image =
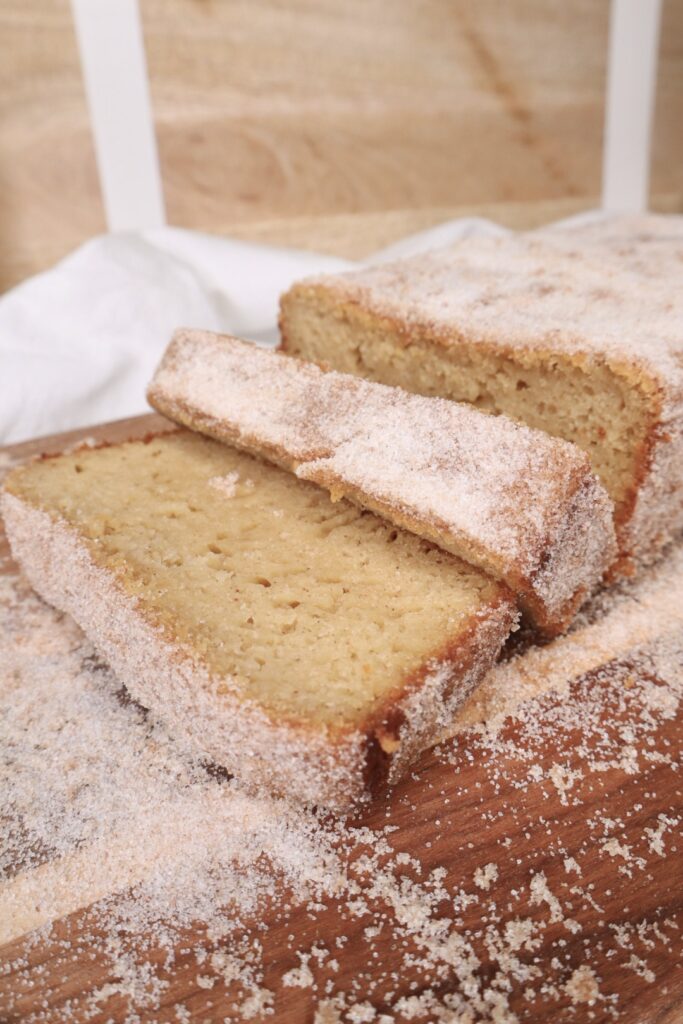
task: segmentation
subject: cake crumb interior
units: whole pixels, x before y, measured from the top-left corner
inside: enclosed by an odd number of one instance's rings
[[[214,674],[235,679],[243,693],[278,714],[343,726],[361,721],[409,676],[460,636],[483,605],[497,597],[498,585],[449,554],[343,501],[333,503],[324,491],[232,448],[184,431],[146,441],[82,451],[30,465],[11,478],[7,489],[74,526],[88,543],[96,563],[113,572],[147,618],[164,629],[169,640],[191,645]]]
[[[318,289],[301,286],[283,300],[286,352],[336,369],[427,396],[437,396],[474,405],[486,413],[501,414],[576,444],[589,455],[594,470],[615,504],[617,525],[628,515],[635,477],[652,416],[647,395],[604,365],[585,366],[565,353],[554,353],[532,348],[504,353],[462,339],[452,345],[438,343],[416,328],[401,336],[388,322],[353,303],[342,302]],[[501,323],[501,341],[505,329]]]

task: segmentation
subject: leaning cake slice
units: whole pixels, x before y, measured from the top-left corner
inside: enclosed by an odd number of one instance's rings
[[[517,617],[508,589],[424,540],[400,530],[344,501],[334,504],[322,489],[239,451],[184,430],[152,438],[47,458],[15,470],[7,479],[1,506],[12,551],[38,593],[78,622],[134,698],[161,720],[176,738],[233,773],[246,784],[341,810],[399,776],[418,751],[433,741],[496,658]]]
[[[328,489],[334,498],[343,496],[428,539],[506,583],[517,596],[524,613],[536,629],[552,636],[567,626],[578,607],[599,582],[616,553],[611,502],[592,471],[588,457],[575,446],[501,417],[490,417],[466,405],[419,396],[335,372],[225,336],[203,331],[178,331],[150,385],[147,397],[158,410],[180,423],[265,457]]]
[[[334,276],[323,276],[298,283],[282,298],[280,324],[285,351],[338,369],[416,392],[471,403],[486,412],[505,415],[578,444],[586,453],[614,503],[621,569],[628,572],[653,556],[683,528],[683,217],[615,218],[598,225],[493,238],[470,238],[452,246],[388,264]]]

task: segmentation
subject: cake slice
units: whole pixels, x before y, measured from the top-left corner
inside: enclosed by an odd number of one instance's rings
[[[468,406],[419,396],[335,372],[228,337],[207,332],[182,330],[176,333],[147,392],[152,405],[174,420],[269,459],[328,489],[334,498],[345,497],[430,540],[506,583],[515,593],[525,614],[537,629],[551,636],[563,629],[616,555],[611,503],[591,469],[588,457],[574,446],[503,418],[490,417]]]
[[[39,594],[76,620],[134,698],[166,724],[176,738],[236,775],[244,784],[341,810],[399,776],[414,756],[436,736],[495,659],[516,620],[516,608],[507,588],[433,545],[343,501],[333,505],[325,491],[239,451],[183,430],[151,438],[47,458],[11,472],[1,502],[12,553]]]
[[[471,403],[486,412],[505,415],[576,443],[587,455],[614,503],[620,558],[617,570],[632,572],[638,561],[651,559],[683,526],[683,217],[614,219],[571,230],[552,230],[495,238],[471,238],[445,249],[343,275],[318,277],[297,284],[282,298],[280,322],[284,349],[292,354],[408,390]]]

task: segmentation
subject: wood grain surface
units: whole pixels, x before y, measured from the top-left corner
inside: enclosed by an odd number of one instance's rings
[[[409,232],[466,212],[487,214],[516,227],[531,226],[544,221],[548,203],[558,203],[567,213],[596,204],[600,181],[608,0],[512,0],[352,0],[348,2],[296,0],[140,0],[169,222],[185,227],[360,256]],[[89,126],[68,0],[0,0],[0,290],[47,266],[105,227]],[[657,208],[681,209],[683,188],[683,6],[679,0],[665,0],[653,154],[652,200]]]
[[[480,983],[494,985],[504,960],[493,938],[524,920],[534,929],[535,941],[515,954],[537,973],[531,987],[508,970],[506,996],[513,1016],[490,1017],[501,1022],[624,1022],[628,1024],[678,1024],[683,1019],[682,910],[683,846],[667,834],[666,853],[650,840],[663,814],[674,817],[683,810],[677,767],[683,741],[681,718],[663,719],[645,736],[633,740],[640,766],[592,769],[586,743],[603,760],[610,745],[619,749],[619,729],[640,720],[640,708],[629,704],[630,668],[626,657],[606,671],[573,681],[569,694],[545,704],[531,732],[512,720],[505,728],[506,747],[492,751],[475,734],[465,733],[422,756],[415,772],[374,808],[363,813],[356,823],[378,829],[391,825],[391,847],[420,858],[423,878],[433,868],[443,868],[443,886],[450,895],[438,912],[453,918],[452,894],[470,893],[458,912],[458,931],[468,937],[479,961],[476,973]],[[369,898],[367,913],[355,917],[342,901],[314,910],[279,905],[259,921],[245,921],[245,934],[260,939],[266,969],[264,984],[275,992],[274,1017],[256,1015],[252,1020],[311,1021],[326,981],[360,999],[370,991],[373,1010],[383,1012],[399,995],[414,996],[431,987],[442,998],[463,988],[456,968],[438,973],[422,962],[418,951],[406,967],[407,942],[387,924],[386,907]],[[18,939],[0,950],[0,1021],[58,1021],[68,1009],[72,1020],[194,1022],[231,1020],[239,990],[201,985],[192,951],[200,933],[190,931],[177,946],[175,969],[165,976],[160,951],[158,970],[168,983],[158,1008],[142,1010],[133,1019],[121,994],[103,997],[97,1012],[87,1009],[87,999],[114,979],[111,967],[96,950],[77,945],[89,918],[85,909],[60,922],[48,940]],[[62,448],[85,436],[114,441],[166,427],[166,420],[152,416],[27,443],[7,451],[13,461]],[[278,985],[284,973],[300,964],[294,951],[323,945],[333,949],[339,936],[348,937],[335,972],[322,965],[314,968],[314,988]],[[594,731],[552,726],[560,705],[592,703],[599,709]],[[590,968],[599,985],[599,995],[591,1002],[570,981],[583,968]],[[495,877],[477,884],[477,868],[495,863]],[[551,769],[560,761],[570,784],[559,784]],[[61,944],[68,936],[71,951],[66,959]],[[534,896],[533,878],[546,880]],[[463,1024],[481,1017],[452,1017]]]

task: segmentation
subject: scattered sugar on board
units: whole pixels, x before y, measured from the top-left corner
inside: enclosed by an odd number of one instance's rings
[[[599,993],[599,988],[596,977],[591,967],[587,965],[583,965],[573,972],[571,978],[564,988],[574,1003],[586,1003],[593,1005],[598,997]]]
[[[268,1019],[284,1002],[321,1024],[401,1021],[512,1024],[528,1019],[619,1020],[635,990],[666,984],[666,965],[680,956],[681,926],[662,901],[642,916],[625,903],[656,871],[680,871],[678,750],[664,732],[676,713],[681,692],[683,557],[680,549],[638,586],[625,587],[588,613],[570,637],[503,662],[464,714],[455,735],[424,756],[414,776],[364,817],[339,822],[274,800],[247,798],[232,780],[187,756],[140,707],[131,704],[75,626],[37,600],[18,577],[3,577],[0,586],[0,682],[5,710],[0,729],[0,816],[7,825],[0,841],[0,923],[6,940],[34,929],[5,949],[0,975],[0,1017],[18,1020],[234,1021]],[[91,979],[83,993],[68,982],[85,962]],[[638,802],[615,801],[620,786],[640,784]]]

